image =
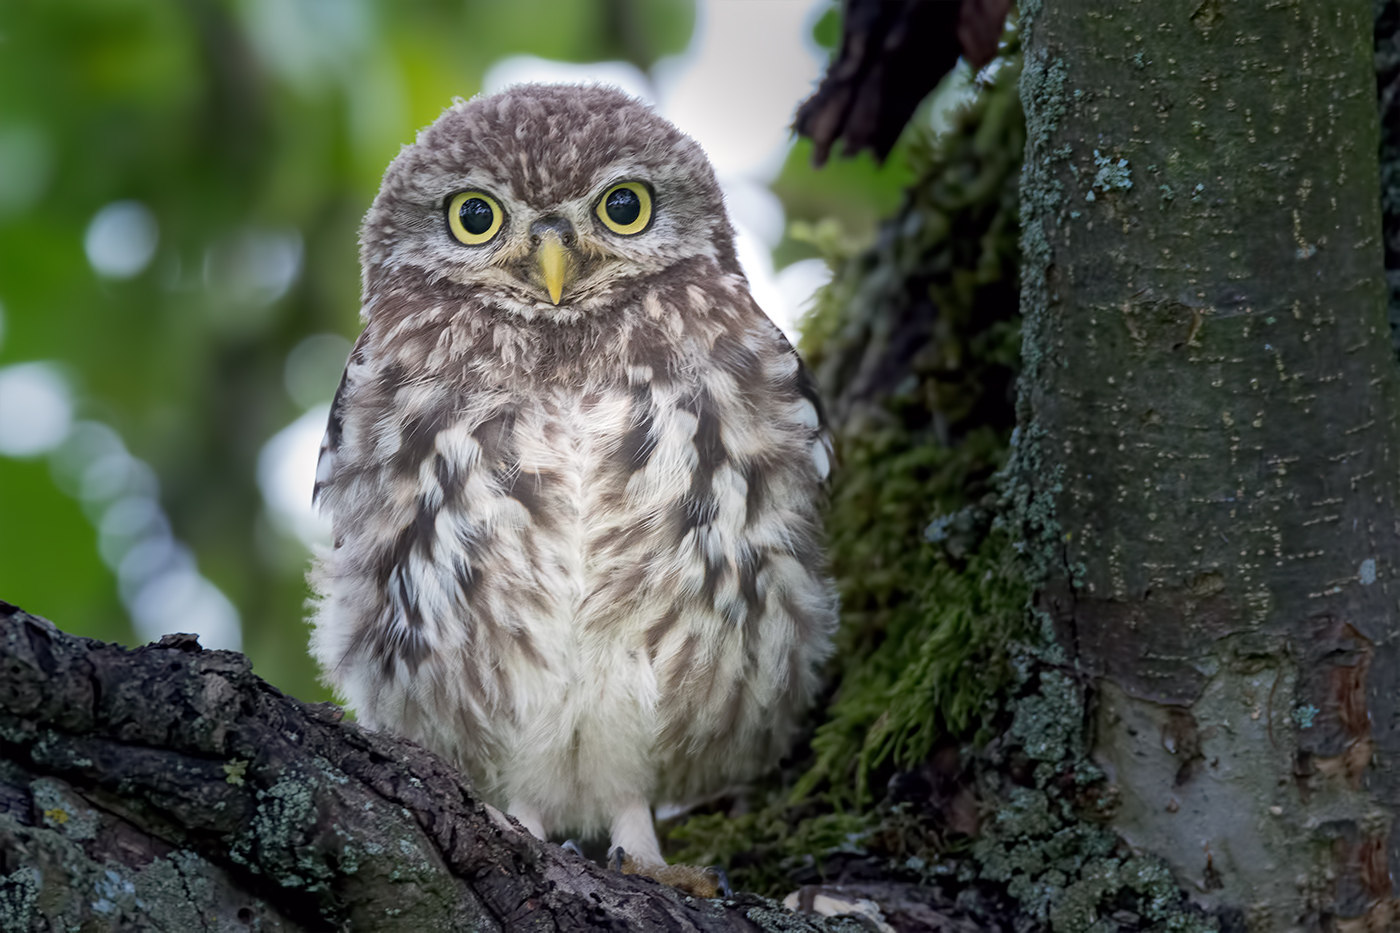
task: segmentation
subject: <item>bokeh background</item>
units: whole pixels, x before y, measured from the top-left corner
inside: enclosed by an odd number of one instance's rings
[[[895,206],[911,174],[899,148],[882,168],[865,156],[811,169],[809,148],[787,130],[796,106],[812,89],[840,34],[834,0],[418,0],[9,0],[0,7],[0,596],[75,633],[135,645],[172,631],[196,631],[206,646],[243,649],[263,678],[306,700],[328,698],[306,653],[304,572],[311,549],[327,532],[309,504],[315,456],[332,393],[358,327],[357,226],[391,157],[452,100],[527,80],[604,81],[645,97],[706,147],[721,178],[745,264],[762,304],[790,333],[827,274],[818,243],[860,243]]]

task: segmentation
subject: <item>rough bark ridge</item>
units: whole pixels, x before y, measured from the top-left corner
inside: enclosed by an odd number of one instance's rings
[[[242,654],[201,650],[189,636],[169,636],[160,644],[132,650],[63,634],[46,622],[0,602],[0,930],[389,930],[618,929],[649,930],[862,929],[855,921],[803,919],[754,896],[702,902],[646,879],[615,874],[531,837],[499,813],[475,800],[450,766],[415,745],[341,721],[337,707],[307,705],[283,695],[253,675]]]
[[[1375,0],[1376,14],[1374,39],[1378,102],[1381,119],[1380,169],[1385,261],[1389,292],[1389,316],[1393,344],[1400,359],[1400,0]]]
[[[1027,516],[1040,534],[1041,601],[1073,663],[1088,676],[1096,701],[1092,752],[1121,794],[1111,825],[1136,847],[1163,855],[1187,890],[1226,924],[1262,929],[1381,929],[1392,920],[1400,855],[1400,761],[1397,488],[1400,447],[1395,371],[1387,340],[1378,203],[1370,2],[1242,4],[1181,0],[1165,4],[1075,2],[1023,4],[1028,146],[1023,182],[1025,389],[1019,468],[1036,492]]]

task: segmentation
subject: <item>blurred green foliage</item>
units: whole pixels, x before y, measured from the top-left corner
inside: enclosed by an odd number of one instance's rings
[[[243,644],[259,673],[295,696],[325,698],[305,649],[305,548],[269,525],[254,478],[262,444],[302,411],[283,385],[286,356],[309,333],[354,335],[358,328],[357,226],[391,157],[456,96],[471,96],[494,61],[519,52],[577,62],[623,58],[645,69],[688,46],[695,21],[693,0],[464,0],[402,4],[381,0],[13,0],[0,8],[0,365],[41,359],[56,364],[73,385],[76,419],[110,425],[133,455],[153,467],[174,536],[191,547],[199,570],[235,602],[243,622]],[[81,494],[81,482],[50,457],[0,458],[0,597],[51,618],[69,631],[131,644],[137,638],[119,597],[117,576],[99,556],[97,528],[108,502]],[[146,268],[128,279],[97,276],[83,249],[88,225],[103,206],[129,198],[149,207],[159,227],[157,253]],[[299,274],[275,301],[248,281],[248,265],[268,242],[301,259]],[[327,401],[336,384],[330,375],[317,393]]]
[[[784,204],[790,224],[788,233],[775,250],[775,261],[779,266],[802,259],[829,255],[807,231],[818,225],[840,231],[850,252],[872,241],[878,224],[896,211],[915,176],[910,164],[907,133],[895,146],[884,166],[878,164],[867,150],[854,157],[830,159],[821,169],[813,168],[811,160],[812,142],[801,137],[793,147],[772,187]]]

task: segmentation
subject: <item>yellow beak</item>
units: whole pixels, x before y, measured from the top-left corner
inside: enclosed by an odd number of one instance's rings
[[[537,251],[537,257],[546,288],[554,305],[558,306],[567,277],[567,253],[557,233],[551,231],[545,235]]]

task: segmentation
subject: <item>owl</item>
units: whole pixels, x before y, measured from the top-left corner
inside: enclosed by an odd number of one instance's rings
[[[334,544],[313,564],[313,651],[331,685],[365,724],[405,735],[457,764],[481,794],[539,837],[610,833],[611,845],[642,865],[664,865],[653,824],[652,805],[698,800],[758,774],[781,758],[814,694],[836,621],[836,599],[824,567],[819,507],[832,449],[813,381],[792,348],[755,303],[739,264],[719,185],[700,146],[637,99],[600,87],[526,85],[453,105],[392,161],[360,231],[364,326],[334,397],[313,498],[332,520]]]

